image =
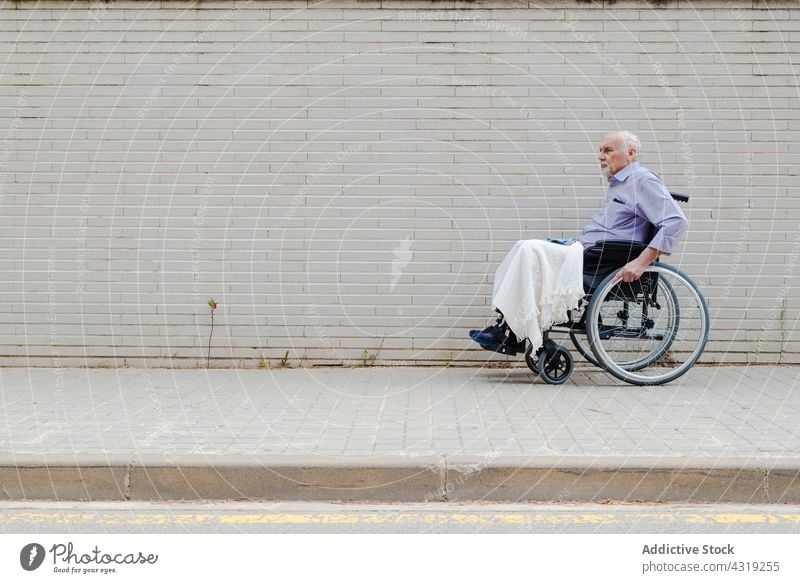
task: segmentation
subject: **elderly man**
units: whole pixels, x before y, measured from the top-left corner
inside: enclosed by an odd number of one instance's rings
[[[659,256],[671,254],[688,224],[685,216],[658,175],[639,164],[640,140],[628,131],[616,131],[605,134],[600,144],[598,157],[601,173],[610,183],[604,204],[583,229],[578,240],[583,246],[583,273],[593,278],[602,277],[621,267],[615,279],[627,282],[636,281]],[[516,339],[524,333],[511,331],[501,315],[498,323],[481,331],[472,330],[469,335],[485,349],[497,351],[505,344],[504,352],[513,354],[524,349],[524,342]],[[635,258],[601,251],[593,245],[604,240],[619,240],[639,242],[648,246]],[[503,277],[508,277],[508,270],[504,270]]]

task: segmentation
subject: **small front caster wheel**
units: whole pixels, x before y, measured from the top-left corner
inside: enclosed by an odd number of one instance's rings
[[[562,384],[569,379],[573,371],[573,360],[569,351],[559,345],[555,345],[555,350],[543,349],[538,360],[538,372],[542,379],[549,384]],[[528,354],[526,352],[526,362],[528,358]],[[531,366],[529,362],[528,366]]]

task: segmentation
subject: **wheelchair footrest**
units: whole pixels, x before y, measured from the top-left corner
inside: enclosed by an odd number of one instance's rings
[[[514,356],[521,352],[525,352],[526,341],[519,342],[515,342],[511,341],[509,337],[507,337],[497,349],[496,352],[510,356]]]

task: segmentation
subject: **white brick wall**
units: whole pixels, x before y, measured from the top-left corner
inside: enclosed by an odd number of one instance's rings
[[[485,361],[487,353],[472,348],[465,331],[489,321],[493,271],[515,239],[575,234],[600,202],[604,188],[593,156],[602,131],[619,127],[635,130],[644,142],[642,161],[664,176],[671,189],[691,192],[690,234],[672,260],[703,285],[715,322],[705,360],[779,362],[800,361],[798,280],[800,155],[797,76],[800,6],[799,2],[669,2],[657,9],[644,2],[360,2],[335,0],[328,2],[0,2],[0,264],[5,275],[0,284],[0,364],[193,366],[205,362],[211,296],[217,299],[212,355],[217,365],[256,366],[261,355],[273,366],[289,351],[289,362],[335,363],[368,361],[430,363]]]

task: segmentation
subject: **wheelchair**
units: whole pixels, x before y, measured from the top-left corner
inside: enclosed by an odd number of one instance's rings
[[[648,246],[643,243],[607,240],[598,243],[587,251],[609,255],[619,259],[617,266],[603,272],[584,274],[584,289],[586,293],[577,310],[568,311],[568,322],[554,326],[543,334],[544,344],[534,353],[530,342],[526,342],[525,361],[529,368],[549,384],[562,384],[570,378],[575,366],[570,351],[552,340],[551,334],[566,334],[580,354],[589,362],[627,383],[644,386],[668,383],[685,374],[696,362],[704,351],[709,336],[709,312],[706,300],[699,288],[686,274],[674,267],[657,261],[647,268],[639,280],[630,283],[620,282],[612,284],[615,275],[623,265],[639,255]],[[689,196],[679,193],[669,193],[678,201],[687,202]]]

